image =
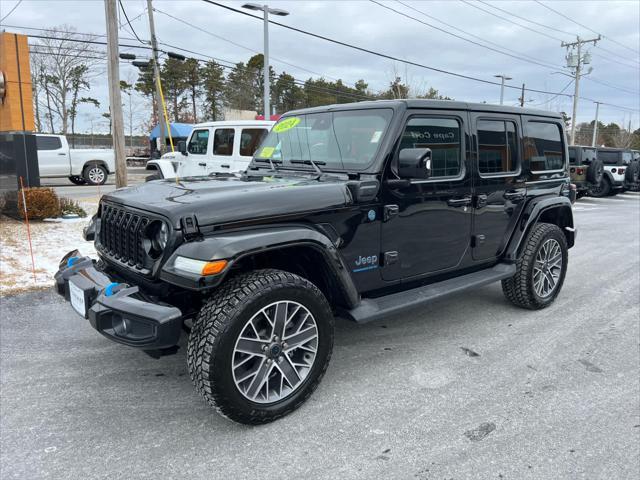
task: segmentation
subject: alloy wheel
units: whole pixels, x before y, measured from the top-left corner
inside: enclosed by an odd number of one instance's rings
[[[237,340],[233,351],[232,366],[233,379],[238,390],[248,400],[258,403],[271,403],[279,401],[289,396],[300,387],[311,370],[315,362],[318,345],[318,329],[314,317],[306,307],[294,301],[277,301],[261,309],[245,324]]]
[[[101,168],[97,167],[93,167],[89,170],[88,174],[90,181],[95,184],[101,183],[104,181],[105,175],[104,171]]]
[[[547,298],[556,290],[562,270],[563,256],[559,242],[552,238],[546,240],[537,253],[534,265],[533,274],[534,289],[536,294],[541,298]]]

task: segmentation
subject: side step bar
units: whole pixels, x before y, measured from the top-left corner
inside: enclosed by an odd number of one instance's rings
[[[357,307],[344,312],[346,317],[358,323],[365,323],[381,319],[430,302],[468,289],[482,286],[512,277],[516,272],[516,265],[501,263],[491,268],[432,284],[378,298],[363,299]]]

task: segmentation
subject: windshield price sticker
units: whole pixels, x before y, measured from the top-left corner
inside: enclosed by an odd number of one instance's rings
[[[263,147],[260,152],[259,156],[257,157],[264,158],[271,158],[274,152],[275,148],[276,147]]]
[[[282,133],[288,131],[296,126],[300,123],[301,119],[297,117],[291,117],[283,120],[279,123],[273,127],[273,131],[277,133]]]

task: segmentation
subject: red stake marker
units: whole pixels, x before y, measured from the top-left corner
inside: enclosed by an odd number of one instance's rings
[[[27,233],[30,251],[32,266],[32,270],[34,282],[35,284],[36,282],[35,264],[34,260],[30,230],[28,218],[27,206],[26,201],[26,197],[24,191],[23,179],[20,175],[20,181],[21,191],[23,202],[23,206],[26,224],[27,229]]]

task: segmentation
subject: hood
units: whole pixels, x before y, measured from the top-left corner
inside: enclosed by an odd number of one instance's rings
[[[316,211],[343,207],[352,203],[352,197],[348,189],[346,181],[339,178],[328,178],[320,180],[308,177],[278,175],[274,177],[246,177],[234,176],[217,178],[207,177],[195,177],[180,179],[179,183],[172,179],[155,181],[116,190],[104,196],[102,200],[159,214],[169,219],[175,228],[179,228],[181,218],[191,215],[195,215],[200,226],[219,224]]]

